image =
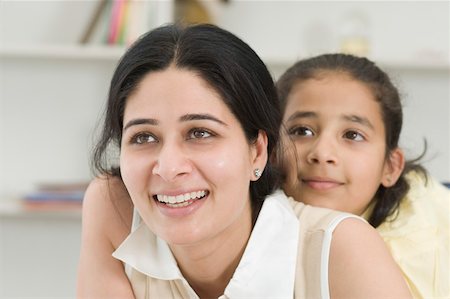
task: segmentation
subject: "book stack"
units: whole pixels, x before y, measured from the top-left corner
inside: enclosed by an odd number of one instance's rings
[[[82,205],[82,201],[87,187],[87,183],[79,183],[75,184],[47,184],[39,186],[36,190],[25,195],[22,200],[24,208],[28,210],[41,210],[45,211],[60,210],[80,210]]]
[[[120,45],[124,46],[129,45],[135,41],[139,36],[147,31],[151,28],[151,18],[150,13],[154,7],[150,7],[153,2],[146,0],[100,0],[79,42],[85,44],[90,41],[96,30],[100,30],[101,40],[108,45]]]

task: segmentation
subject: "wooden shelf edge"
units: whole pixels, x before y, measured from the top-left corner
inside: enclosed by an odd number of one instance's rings
[[[81,205],[76,208],[72,206],[65,208],[61,206],[53,205],[55,206],[49,205],[47,206],[43,205],[39,208],[33,207],[28,207],[24,205],[22,201],[15,199],[4,199],[0,201],[0,218],[15,217],[15,218],[22,217],[35,217],[56,218],[79,219],[81,218]]]
[[[98,61],[118,61],[125,52],[127,47],[121,46],[112,46],[97,44],[89,44],[83,45],[79,44],[67,45],[58,44],[38,45],[12,44],[10,45],[0,45],[0,58],[30,58],[41,59],[43,58],[50,59],[83,60]],[[390,69],[411,70],[440,71],[450,71],[450,60],[417,59],[409,58],[368,57],[382,67]],[[269,66],[279,68],[287,68],[302,57],[263,56],[263,54],[262,59]]]
[[[122,56],[126,49],[125,47],[100,45],[25,45],[10,45],[0,46],[0,57],[11,58],[39,58],[58,59],[88,60],[109,61],[117,61]]]

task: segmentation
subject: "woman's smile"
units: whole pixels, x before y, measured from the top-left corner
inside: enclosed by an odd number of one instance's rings
[[[180,193],[179,192],[177,196],[175,192],[169,192],[160,194],[156,194],[152,196],[153,199],[160,212],[164,215],[168,217],[182,217],[190,215],[194,213],[197,209],[201,207],[204,201],[208,198],[209,194],[209,190],[199,190],[190,192]]]

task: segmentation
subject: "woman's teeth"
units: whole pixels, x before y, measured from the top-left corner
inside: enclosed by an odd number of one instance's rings
[[[194,200],[203,198],[204,197],[208,194],[208,191],[204,190],[201,191],[193,192],[186,193],[175,196],[171,196],[159,194],[156,195],[157,200],[162,203],[164,203],[172,207],[181,207],[186,206],[192,203]]]

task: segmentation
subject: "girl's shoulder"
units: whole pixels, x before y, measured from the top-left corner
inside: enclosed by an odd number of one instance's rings
[[[406,235],[408,231],[422,230],[428,228],[432,230],[437,227],[448,226],[450,207],[450,190],[430,175],[426,177],[419,173],[412,171],[405,176],[411,188],[410,189],[400,203],[399,207],[395,213],[387,218],[388,219],[377,228],[383,235],[388,233],[393,234],[397,233],[401,235]]]
[[[122,263],[112,257],[112,253],[127,236],[130,232],[132,209],[132,205],[127,192],[120,179],[113,177],[100,177],[94,179],[87,188],[83,201],[82,226],[80,257],[78,269],[77,292],[77,297],[108,298],[114,297],[121,298],[133,298],[133,292],[125,275]]]
[[[83,222],[92,229],[102,229],[102,234],[110,240],[114,247],[118,246],[126,237],[130,231],[132,219],[133,205],[126,189],[121,179],[117,177],[109,177],[104,176],[94,178],[89,185],[86,191],[83,202]]]
[[[427,174],[426,178],[423,174],[412,171],[405,176],[410,186],[410,188],[406,196],[405,195],[405,200],[409,201],[420,202],[424,201],[431,202],[435,202],[438,204],[447,204],[450,199],[450,189],[445,186],[432,176]]]

